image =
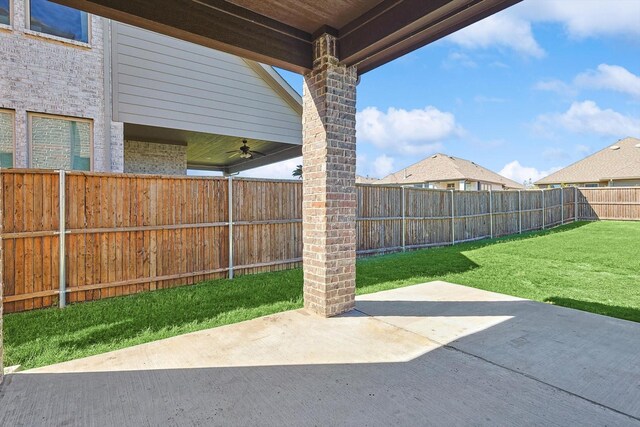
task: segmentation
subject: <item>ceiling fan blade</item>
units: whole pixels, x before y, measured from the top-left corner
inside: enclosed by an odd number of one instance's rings
[[[229,158],[233,158],[239,155],[240,153],[239,154],[236,150],[236,152],[232,152],[233,154],[229,156]]]
[[[232,150],[230,151],[225,152],[227,153],[235,153],[239,151],[240,150]]]
[[[258,151],[251,151],[251,154],[256,154],[262,156],[266,156],[266,154]]]

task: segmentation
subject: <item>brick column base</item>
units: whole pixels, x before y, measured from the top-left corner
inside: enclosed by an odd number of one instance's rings
[[[327,317],[350,311],[355,305],[356,213],[355,171],[356,159],[355,118],[355,106],[357,73],[355,68],[341,65],[337,57],[335,37],[324,33],[314,41],[314,69],[304,76],[303,107],[303,229],[304,305],[308,310]]]

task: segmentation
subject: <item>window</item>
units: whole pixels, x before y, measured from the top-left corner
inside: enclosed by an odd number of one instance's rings
[[[31,30],[55,36],[85,43],[89,43],[89,22],[87,13],[64,6],[53,3],[47,0],[28,0],[29,10],[29,27]]]
[[[11,15],[11,11],[10,0],[0,0],[0,24],[5,25],[10,25]]]
[[[13,167],[14,137],[14,115],[12,112],[0,110],[0,167],[7,168]]]
[[[80,170],[91,171],[92,127],[92,122],[84,119],[74,119],[36,114],[30,114],[29,118],[31,150],[30,166],[34,168],[51,169]]]
[[[455,183],[447,183],[446,187],[448,191],[449,190],[454,190],[455,188]]]

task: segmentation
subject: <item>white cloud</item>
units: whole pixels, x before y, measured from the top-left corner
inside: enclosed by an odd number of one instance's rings
[[[302,157],[291,159],[241,172],[238,176],[245,177],[263,178],[272,179],[297,179],[292,176],[292,172],[296,169],[297,165],[302,164]]]
[[[537,90],[554,92],[564,96],[573,97],[579,93],[579,88],[611,90],[640,98],[640,76],[634,74],[622,66],[605,64],[600,64],[596,70],[588,70],[577,75],[570,84],[556,79],[537,82],[533,88]]]
[[[593,101],[588,100],[581,102],[574,102],[566,112],[562,113],[539,115],[534,124],[534,129],[547,134],[550,128],[559,128],[567,130],[574,133],[597,134],[621,138],[632,135],[640,135],[640,118],[627,116],[611,109],[602,109]]]
[[[620,36],[632,38],[640,36],[640,0],[526,0],[504,11],[480,21],[452,35],[447,39],[463,47],[473,49],[495,47],[507,48],[526,56],[538,58],[545,56],[545,51],[535,39],[532,29],[532,24],[541,23],[557,23],[563,26],[569,37],[577,39],[600,36]]]
[[[534,182],[560,169],[560,167],[555,167],[545,171],[539,170],[533,167],[522,166],[517,160],[515,160],[505,165],[499,173],[504,176],[520,183],[523,183],[530,180]]]
[[[534,89],[542,91],[548,91],[557,93],[561,95],[571,97],[577,95],[577,90],[570,85],[564,82],[559,80],[554,79],[552,80],[542,81],[535,83]]]
[[[544,51],[535,40],[532,32],[530,23],[512,14],[506,13],[502,13],[493,15],[449,36],[449,40],[465,48],[487,48],[496,46],[510,49],[527,56],[539,58],[545,55]]]
[[[443,62],[443,67],[447,69],[456,68],[460,66],[466,68],[477,68],[477,63],[468,55],[464,53],[456,52],[451,52]]]
[[[576,76],[574,81],[576,85],[587,88],[606,89],[628,94],[640,98],[640,76],[633,74],[625,68],[617,65],[600,64],[596,70],[589,70]]]
[[[388,175],[394,171],[394,159],[384,154],[375,159],[372,166],[371,175],[374,177],[381,178]]]
[[[627,36],[640,35],[640,3],[636,0],[608,0],[604,1],[590,0],[528,0],[510,9],[505,13],[512,13],[531,22],[554,22],[562,24],[569,35],[574,38],[583,38],[602,35],[620,35]]]
[[[448,112],[443,112],[432,106],[428,106],[423,109],[416,109],[408,111],[403,109],[389,108],[385,113],[374,107],[368,107],[357,113],[356,122],[357,140],[361,142],[370,143],[377,147],[405,154],[411,154],[426,155],[442,149],[442,141],[462,134],[464,130],[456,124],[455,116]]]

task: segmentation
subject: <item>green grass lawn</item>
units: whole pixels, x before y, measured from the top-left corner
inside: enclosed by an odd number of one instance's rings
[[[597,222],[593,223],[576,223],[551,230],[512,237],[376,257],[359,260],[357,267],[357,292],[361,294],[396,288],[436,280],[441,280],[640,322],[640,222]],[[241,321],[302,306],[302,271],[297,269],[285,271],[238,277],[232,281],[224,279],[190,286],[72,305],[63,310],[52,309],[5,315],[5,365],[21,364],[26,369],[104,352],[189,332]]]

